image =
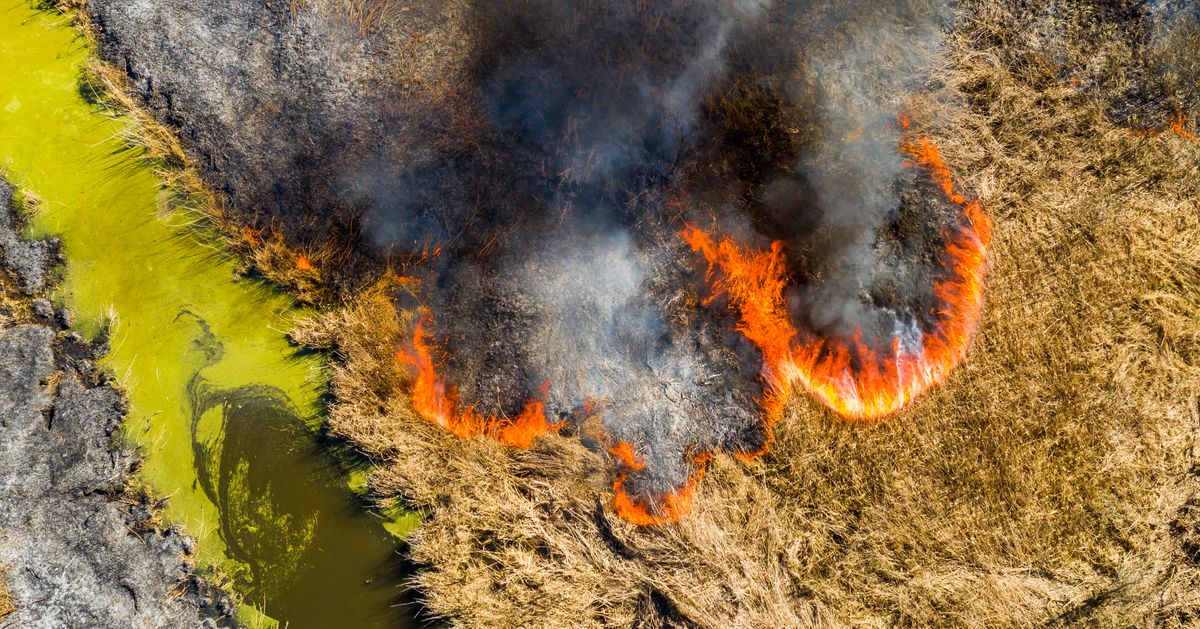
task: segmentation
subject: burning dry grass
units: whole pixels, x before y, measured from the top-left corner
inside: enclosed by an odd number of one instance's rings
[[[939,75],[945,93],[962,99],[924,99],[912,108],[963,186],[982,202],[994,222],[987,306],[971,356],[944,383],[888,422],[870,427],[840,421],[809,396],[792,397],[770,453],[750,464],[717,455],[687,519],[664,527],[636,527],[613,515],[607,462],[573,438],[550,435],[521,451],[488,441],[459,439],[414,414],[405,395],[410,379],[394,352],[413,324],[414,312],[396,314],[395,286],[380,284],[348,308],[297,332],[300,341],[336,350],[343,360],[332,376],[338,400],[329,425],[383,463],[372,479],[376,492],[429,510],[429,521],[413,538],[413,556],[431,567],[419,577],[432,610],[474,626],[828,626],[832,625],[1007,626],[1057,624],[1185,626],[1200,621],[1200,561],[1197,555],[1200,429],[1200,145],[1169,134],[1149,138],[1113,125],[1096,103],[1059,81],[1053,66],[1037,56],[1009,10],[993,0],[963,4],[967,28],[950,42],[950,61]]]

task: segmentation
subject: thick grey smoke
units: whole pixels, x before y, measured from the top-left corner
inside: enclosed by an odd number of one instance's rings
[[[768,435],[758,410],[760,357],[743,350],[725,317],[697,307],[696,261],[677,234],[682,226],[671,203],[691,183],[726,192],[747,185],[774,231],[812,263],[792,297],[798,316],[819,333],[844,333],[857,327],[899,334],[907,324],[897,300],[881,306],[869,294],[885,284],[907,291],[926,280],[927,270],[906,274],[888,266],[906,252],[881,252],[881,233],[895,218],[903,169],[894,126],[904,95],[919,85],[938,46],[942,15],[923,2],[837,3],[731,0],[709,2],[612,0],[480,0],[469,15],[471,53],[467,94],[454,105],[470,110],[471,123],[438,129],[439,113],[404,125],[463,136],[382,164],[403,164],[396,172],[370,172],[352,188],[379,201],[367,221],[377,241],[395,252],[441,247],[428,300],[446,356],[444,375],[479,413],[515,417],[529,400],[545,396],[547,412],[581,430],[580,410],[595,405],[606,443],[627,442],[648,465],[631,476],[625,488],[648,504],[686,484],[698,454],[719,450],[753,452],[764,447]],[[716,168],[725,139],[711,101],[738,83],[759,80],[779,88],[778,105],[805,110],[817,129],[784,164],[751,152],[744,161],[772,177],[746,183],[733,169]],[[744,215],[746,198],[718,198],[734,223]],[[777,144],[793,141],[785,129]]]
[[[817,120],[819,131],[810,138],[794,171],[784,176],[801,178],[815,201],[815,216],[802,232],[784,233],[797,255],[807,261],[806,278],[790,295],[793,316],[814,333],[847,337],[861,332],[866,340],[889,348],[893,339],[914,350],[920,338],[918,318],[898,296],[911,298],[930,291],[929,269],[906,268],[913,257],[891,248],[912,245],[909,239],[897,239],[888,231],[899,221],[902,208],[901,189],[912,172],[900,151],[901,131],[898,121],[907,97],[924,87],[940,51],[947,11],[930,3],[910,0],[880,3],[854,0],[842,3],[803,37],[806,54],[799,78],[790,85],[793,98]],[[925,221],[944,225],[943,216]]]
[[[631,492],[650,499],[681,487],[691,472],[694,453],[740,444],[761,445],[762,428],[754,415],[752,378],[744,378],[719,341],[721,331],[680,320],[690,270],[673,226],[662,221],[666,194],[677,181],[677,164],[698,135],[704,95],[726,78],[726,48],[737,33],[750,28],[766,8],[766,0],[728,0],[702,5],[675,1],[566,3],[545,0],[507,3],[481,3],[477,11],[479,107],[504,161],[480,167],[474,155],[463,181],[484,175],[484,184],[506,191],[505,197],[455,214],[479,216],[447,256],[434,306],[440,333],[446,337],[451,376],[466,399],[488,414],[513,416],[547,384],[547,409],[558,418],[568,418],[590,403],[599,410],[605,440],[629,442],[648,465],[630,484]]]

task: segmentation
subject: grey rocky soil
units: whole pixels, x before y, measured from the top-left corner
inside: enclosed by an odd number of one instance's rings
[[[28,241],[21,238],[17,226],[20,220],[14,202],[14,189],[0,180],[0,259],[4,259],[4,265],[15,277],[22,291],[29,295],[45,289],[48,270],[54,262],[57,243],[51,240],[42,240]]]
[[[124,418],[124,401],[114,389],[101,382],[91,362],[97,350],[63,327],[70,319],[61,312],[47,317],[48,302],[39,299],[25,322],[0,322],[0,577],[6,584],[16,611],[0,619],[0,627],[228,627],[232,605],[192,574],[192,540],[176,530],[155,526],[156,500],[131,488],[130,480],[138,462],[134,454],[113,448],[112,437]],[[21,243],[11,214],[0,223],[0,293],[14,280],[30,293],[45,285],[50,243]],[[11,189],[0,181],[0,199],[11,199]]]

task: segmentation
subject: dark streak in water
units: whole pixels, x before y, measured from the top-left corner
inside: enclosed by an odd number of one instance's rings
[[[195,470],[199,486],[219,509],[218,531],[231,556],[246,567],[232,574],[237,592],[289,627],[393,627],[411,624],[411,594],[400,585],[406,575],[397,544],[346,487],[341,469],[322,448],[318,438],[283,392],[273,387],[253,384],[231,388],[218,387],[204,377],[205,370],[223,360],[225,349],[201,316],[185,309],[175,319],[191,319],[198,330],[192,348],[203,359],[187,385]]]

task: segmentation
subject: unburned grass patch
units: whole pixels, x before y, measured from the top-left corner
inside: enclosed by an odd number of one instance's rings
[[[0,621],[16,611],[15,605],[8,587],[3,578],[3,575],[0,575]]]

